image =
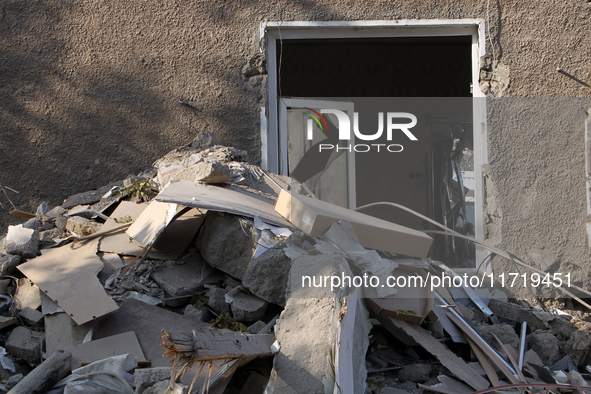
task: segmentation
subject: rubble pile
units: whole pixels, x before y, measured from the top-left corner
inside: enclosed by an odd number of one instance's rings
[[[344,278],[362,278],[370,274],[383,281],[389,276],[425,279],[443,272],[455,276],[454,270],[427,258],[432,239],[424,233],[317,200],[307,189],[292,179],[267,172],[245,162],[248,153],[220,145],[213,133],[200,133],[191,144],[175,150],[154,163],[154,168],[96,190],[71,196],[59,207],[40,206],[35,214],[14,211],[25,223],[9,227],[0,245],[0,393],[220,393],[243,394],[270,393],[446,393],[525,392],[584,392],[591,389],[591,325],[583,312],[564,312],[565,305],[536,304],[535,300],[509,299],[500,291],[485,288],[412,286],[402,289],[347,282]]]

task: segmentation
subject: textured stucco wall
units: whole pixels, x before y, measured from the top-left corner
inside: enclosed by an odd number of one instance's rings
[[[339,0],[327,1],[210,1],[192,2],[131,0],[123,2],[38,0],[0,1],[0,182],[21,192],[9,195],[19,209],[29,210],[43,199],[55,204],[68,195],[102,185],[146,168],[153,160],[174,147],[189,142],[198,131],[213,130],[222,142],[249,151],[252,163],[259,161],[259,109],[265,102],[266,76],[257,74],[260,21],[299,20],[305,21],[476,18],[487,18],[487,1],[372,1]],[[534,127],[517,136],[507,128],[489,130],[490,165],[488,179],[496,185],[495,209],[502,214],[498,239],[502,246],[528,253],[519,242],[528,221],[535,216],[536,230],[543,231],[534,243],[537,249],[550,248],[553,254],[585,265],[589,262],[585,241],[584,168],[583,121],[586,115],[573,107],[574,121],[559,125],[565,132],[544,134]],[[483,73],[483,89],[492,95],[518,97],[534,96],[547,97],[590,96],[591,89],[555,71],[557,66],[590,83],[591,28],[589,23],[591,3],[584,1],[543,0],[534,2],[492,0],[488,3],[491,35],[487,37],[487,54],[492,55],[491,40],[499,66]],[[573,224],[560,226],[558,235],[549,225],[562,220]],[[0,225],[11,220],[1,208]],[[548,141],[560,147],[548,153]],[[0,194],[0,202],[7,207],[7,199]],[[529,208],[517,209],[524,201]],[[551,221],[544,222],[544,215],[550,215]],[[560,212],[550,210],[560,204]]]

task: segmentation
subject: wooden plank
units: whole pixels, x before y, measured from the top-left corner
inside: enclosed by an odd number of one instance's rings
[[[168,333],[163,330],[162,341],[162,345],[165,349],[164,357],[174,356],[178,353],[182,353],[184,358],[193,352],[193,361],[199,361],[226,360],[242,357],[255,357],[272,356],[272,352],[271,347],[275,340],[275,336],[271,334],[261,335],[251,335],[238,333],[231,331],[207,327],[193,330],[190,332],[172,332]]]
[[[19,266],[18,269],[34,283],[50,298],[64,310],[76,323],[80,325],[114,311],[118,309],[117,305],[104,290],[96,275],[105,266],[96,253],[98,240],[83,244],[66,245],[62,247],[44,250],[42,255]]]
[[[467,364],[459,357],[454,354],[428,332],[417,325],[391,318],[388,318],[394,326],[402,330],[430,353],[439,359],[442,365],[447,368],[460,379],[473,388],[477,390],[482,390],[490,386],[489,382],[478,374]]]
[[[454,315],[448,311],[447,315],[464,333],[467,337],[473,341],[475,345],[481,348],[482,350],[491,360],[507,377],[512,383],[516,384],[521,383],[513,374],[510,370],[504,363],[499,361],[499,356],[493,351],[489,349],[486,345],[483,339],[470,330],[466,328],[465,323],[463,322]]]
[[[501,385],[496,372],[494,368],[480,347],[477,346],[472,340],[468,338],[467,340],[475,354],[493,386],[499,386]]]
[[[7,393],[12,394],[28,394],[45,392],[66,375],[70,372],[70,353],[63,351],[55,351],[50,357],[28,374],[15,386]]]
[[[14,211],[10,211],[9,214],[14,216],[23,218],[28,219],[35,218],[36,216],[36,215],[25,212],[18,210],[12,210]]]

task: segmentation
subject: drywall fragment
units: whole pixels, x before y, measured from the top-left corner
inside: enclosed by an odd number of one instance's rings
[[[155,368],[146,368],[136,369],[134,373],[134,385],[136,388],[136,394],[142,394],[147,389],[152,386],[156,383],[162,381],[168,381],[171,375],[172,367],[157,367]]]
[[[79,368],[81,364],[90,363],[107,358],[128,354],[134,355],[138,361],[146,361],[134,331],[128,332],[84,343],[72,348],[64,349],[72,354],[71,363],[72,370]]]
[[[36,230],[24,228],[21,224],[16,226],[9,226],[7,234],[4,240],[4,248],[7,254],[18,255],[26,259],[34,258],[38,253],[39,234]]]
[[[28,307],[25,307],[22,311],[18,313],[18,316],[29,324],[34,325],[38,323],[42,318],[43,320],[43,314],[37,310],[36,309],[32,309]]]
[[[69,352],[59,351],[53,353],[49,358],[28,374],[15,386],[8,392],[11,394],[28,394],[45,392],[70,371],[70,356]]]
[[[282,227],[293,228],[295,227],[274,210],[273,205],[276,202],[259,194],[249,192],[237,186],[220,187],[203,184],[184,181],[172,181],[160,194],[155,197],[155,200],[164,202],[175,203],[185,206],[207,209],[209,211],[225,212],[252,218],[258,216],[265,222]]]
[[[117,310],[117,305],[105,292],[96,275],[103,269],[103,262],[95,255],[98,241],[94,241],[45,250],[43,254],[39,257],[19,266],[19,270],[30,279],[50,298],[55,302],[78,324],[83,324],[113,311]]]

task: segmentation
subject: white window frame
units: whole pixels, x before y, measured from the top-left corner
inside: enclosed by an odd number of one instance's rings
[[[329,22],[295,21],[285,22],[260,22],[260,39],[266,43],[268,79],[268,96],[267,121],[261,131],[262,142],[261,163],[263,168],[278,173],[280,169],[279,156],[280,143],[279,130],[279,102],[277,94],[278,81],[276,56],[278,45],[281,40],[304,39],[374,38],[407,37],[472,36],[471,58],[472,62],[472,87],[473,97],[486,97],[479,89],[480,58],[485,55],[485,19],[418,19],[412,20],[341,21]],[[474,100],[473,111],[474,132],[475,202],[475,237],[479,240],[484,240],[484,225],[483,221],[484,199],[482,166],[488,163],[486,115],[486,100]],[[482,250],[477,248],[477,260],[481,261],[484,256]]]

